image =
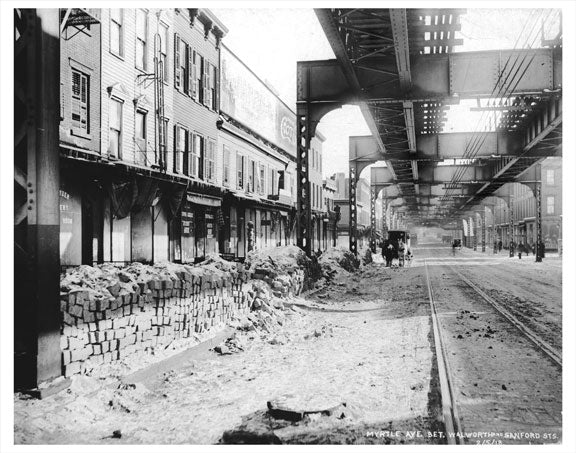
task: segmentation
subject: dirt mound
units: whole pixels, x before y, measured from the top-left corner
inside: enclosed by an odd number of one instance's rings
[[[338,247],[329,249],[321,255],[318,261],[322,271],[322,275],[326,280],[330,281],[341,276],[346,276],[358,270],[360,265],[359,259],[352,253],[344,247]]]

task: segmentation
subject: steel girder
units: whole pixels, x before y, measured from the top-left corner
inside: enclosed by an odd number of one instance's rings
[[[17,388],[32,388],[61,375],[60,329],[61,325],[59,278],[60,269],[59,232],[60,227],[59,210],[59,108],[60,74],[59,9],[14,9],[15,50],[14,61],[15,80],[14,99],[15,130],[14,153],[15,177],[14,257],[15,263],[14,299],[15,343],[15,384]]]

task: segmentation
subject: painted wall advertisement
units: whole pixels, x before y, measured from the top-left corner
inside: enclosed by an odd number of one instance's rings
[[[222,46],[221,55],[221,110],[233,118],[285,151],[294,156],[296,155],[296,115],[285,105],[236,57],[226,48]]]

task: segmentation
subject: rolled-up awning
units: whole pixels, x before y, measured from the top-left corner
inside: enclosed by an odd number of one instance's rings
[[[210,196],[202,194],[197,194],[187,193],[186,196],[187,201],[196,204],[212,207],[220,207],[222,203],[222,199],[220,198]]]

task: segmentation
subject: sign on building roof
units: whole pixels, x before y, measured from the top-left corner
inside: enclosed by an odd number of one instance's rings
[[[265,139],[292,155],[296,156],[296,116],[279,98],[228,49],[222,46],[221,55],[221,110],[228,115]]]

